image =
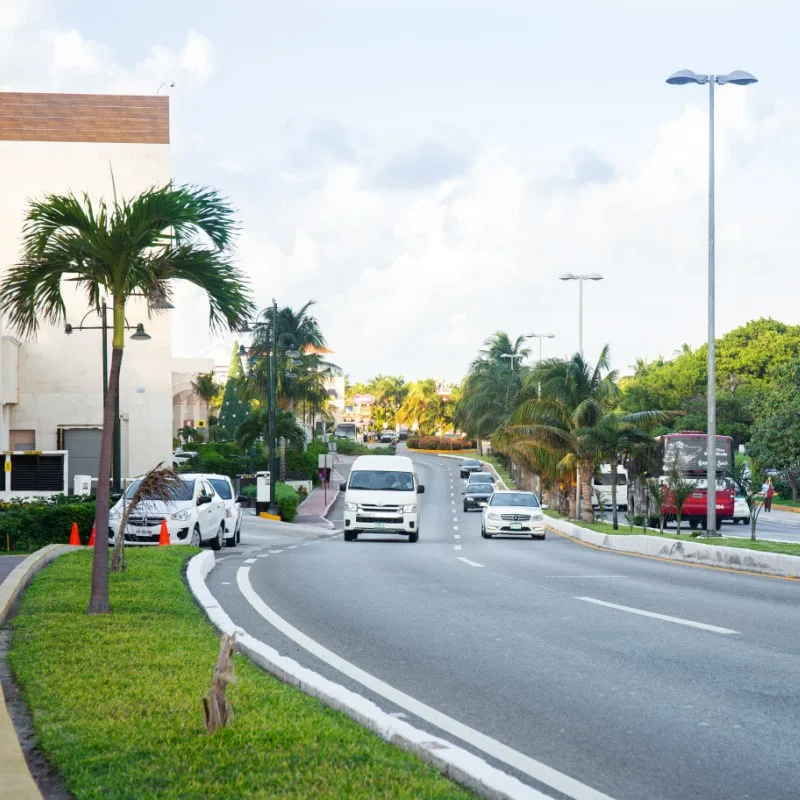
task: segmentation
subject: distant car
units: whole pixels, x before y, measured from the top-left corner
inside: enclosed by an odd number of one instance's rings
[[[176,469],[181,466],[188,465],[191,461],[191,459],[197,456],[198,452],[188,451],[183,451],[179,450],[174,452],[172,457],[173,463],[173,468]]]
[[[465,459],[461,462],[460,469],[460,477],[463,479],[468,478],[471,473],[480,472],[483,470],[483,466],[481,462],[476,459]]]
[[[494,484],[495,483],[495,479],[492,473],[486,472],[474,472],[469,475],[467,487],[478,482]]]
[[[392,443],[396,436],[394,431],[389,430],[385,430],[380,433],[379,438],[380,443]]]
[[[233,547],[240,542],[242,518],[242,503],[247,501],[244,496],[236,497],[231,479],[225,475],[206,474],[205,476],[225,505],[225,546]]]
[[[485,507],[494,492],[494,485],[489,482],[479,481],[470,484],[464,493],[463,506],[464,512]]]
[[[746,525],[750,523],[750,510],[744,496],[736,495],[734,498],[734,510],[733,523],[741,522]]]
[[[545,519],[537,497],[533,492],[511,491],[498,491],[494,492],[483,510],[481,525],[481,534],[483,538],[490,538],[495,534],[514,536],[524,535],[541,539],[545,539]]]

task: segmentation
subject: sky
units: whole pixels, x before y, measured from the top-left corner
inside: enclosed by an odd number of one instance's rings
[[[311,300],[336,362],[355,381],[380,373],[458,381],[483,342],[492,332],[556,334],[544,343],[544,356],[569,356],[578,349],[578,284],[558,280],[561,273],[601,273],[603,280],[584,284],[583,347],[589,361],[608,343],[614,366],[625,374],[637,358],[670,357],[684,343],[699,347],[707,336],[708,176],[708,88],[666,85],[665,78],[678,69],[723,73],[743,68],[760,78],[753,87],[724,86],[716,92],[717,334],[764,315],[795,325],[800,317],[799,218],[796,190],[800,176],[800,91],[794,80],[800,7],[785,1],[694,0],[291,0],[108,3],[95,0],[17,0],[0,4],[0,90],[170,94],[173,177],[179,182],[210,184],[232,200],[241,221],[236,257],[261,308],[276,300],[296,308]],[[232,340],[210,337],[199,294],[181,286],[175,313],[174,354],[229,359]]]

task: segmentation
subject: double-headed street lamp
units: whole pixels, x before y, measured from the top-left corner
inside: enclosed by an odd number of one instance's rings
[[[577,280],[579,283],[579,353],[583,357],[582,335],[583,325],[583,282],[587,280],[596,281],[603,280],[603,276],[598,273],[585,274],[579,275],[567,272],[559,276],[560,280],[565,281]]]
[[[691,83],[709,86],[709,154],[708,231],[708,374],[707,391],[708,435],[707,462],[707,534],[717,536],[716,523],[716,388],[715,365],[715,183],[714,160],[714,86],[730,84],[743,86],[755,83],[757,79],[752,74],[739,70],[734,71],[726,75],[697,74],[690,70],[681,70],[667,78],[667,84],[680,85]]]
[[[514,371],[514,366],[517,359],[521,360],[524,356],[523,354],[506,353],[502,354],[500,358],[509,359],[511,364],[511,370]]]
[[[109,328],[107,316],[107,303],[103,298],[99,309],[92,309],[84,315],[80,323],[76,326],[66,322],[64,332],[70,336],[74,331],[93,330],[102,330],[103,407],[105,407],[108,390],[108,334]],[[118,390],[115,404],[113,440],[112,493],[118,495],[121,491],[121,440],[119,404],[119,392]],[[152,338],[145,330],[143,323],[139,323],[134,326],[128,325],[126,321],[124,326],[126,330],[136,330],[130,338],[135,341],[144,341]],[[102,324],[98,326],[88,326],[83,324],[87,317],[93,313],[99,314]]]
[[[266,344],[266,357],[269,366],[268,373],[269,384],[268,391],[270,470],[270,496],[269,509],[271,514],[275,514],[277,509],[276,496],[276,487],[278,471],[277,450],[277,386],[276,381],[278,341],[278,310],[277,303],[274,298],[271,309],[272,342]],[[270,321],[259,321],[268,309],[264,309],[252,323],[246,324],[239,329],[241,333],[251,333],[254,329],[270,326]],[[294,361],[300,357],[300,353],[294,350],[289,349],[284,352],[286,357]],[[240,356],[248,356],[247,349],[240,346]]]
[[[542,360],[542,340],[546,338],[547,339],[551,339],[555,338],[555,334],[551,333],[530,333],[525,336],[526,339],[533,338],[539,338],[539,364]],[[538,387],[538,393],[541,397],[541,382],[539,382]]]

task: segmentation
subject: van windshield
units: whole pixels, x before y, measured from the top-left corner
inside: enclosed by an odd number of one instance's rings
[[[348,489],[361,490],[402,491],[414,491],[414,486],[413,474],[409,472],[395,471],[363,470],[358,470],[351,473]]]
[[[612,486],[612,477],[611,473],[602,473],[595,476],[594,483],[599,486]],[[618,473],[617,478],[617,486],[623,486],[627,485],[627,476],[623,473]]]

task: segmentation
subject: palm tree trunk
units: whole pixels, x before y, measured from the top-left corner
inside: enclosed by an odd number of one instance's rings
[[[617,491],[617,479],[618,479],[616,463],[616,457],[613,457],[611,464],[612,471],[611,478],[612,517],[612,526],[614,530],[618,529]]]
[[[285,437],[280,437],[280,479],[283,483],[286,479],[286,441]]]
[[[593,472],[592,465],[587,463],[581,466],[581,477],[580,488],[582,499],[582,520],[586,522],[593,522],[593,516],[591,498],[591,483]]]
[[[119,390],[119,380],[123,351],[121,347],[113,347],[107,393],[104,411],[98,472],[98,481],[95,524],[96,528],[96,539],[93,555],[91,590],[88,613],[110,613],[109,594],[109,579],[108,534],[111,468],[115,405]]]

